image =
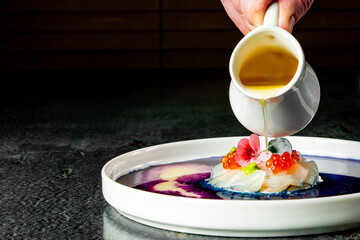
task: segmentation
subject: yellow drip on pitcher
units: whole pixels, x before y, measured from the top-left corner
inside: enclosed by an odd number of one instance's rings
[[[265,86],[251,86],[247,85],[245,87],[248,92],[258,96],[262,99],[268,99],[275,96],[282,88],[286,86],[287,85],[283,85]]]

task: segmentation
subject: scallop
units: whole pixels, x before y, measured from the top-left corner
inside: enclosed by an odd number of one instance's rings
[[[214,167],[212,172],[211,177],[208,183],[216,187],[221,188],[226,188],[231,191],[242,192],[255,192],[259,191],[265,180],[266,173],[261,170],[257,170],[248,175],[239,169],[232,170],[224,169],[220,163]]]

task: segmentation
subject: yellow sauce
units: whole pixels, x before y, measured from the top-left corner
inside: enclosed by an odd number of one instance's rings
[[[250,92],[258,95],[262,99],[267,99],[275,96],[277,92],[291,81],[298,67],[298,61],[296,57],[284,49],[278,47],[266,46],[267,47],[262,47],[251,53],[243,63],[240,70],[239,77],[244,87]]]

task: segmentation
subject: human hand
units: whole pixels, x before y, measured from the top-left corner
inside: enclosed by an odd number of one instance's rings
[[[272,2],[272,0],[221,0],[222,3],[227,13],[230,18],[240,30],[244,35],[245,35],[255,28],[259,26],[263,25],[263,21],[266,11],[268,7]],[[310,8],[314,0],[278,0],[279,8],[279,20],[278,25],[291,33],[294,26],[299,20]]]

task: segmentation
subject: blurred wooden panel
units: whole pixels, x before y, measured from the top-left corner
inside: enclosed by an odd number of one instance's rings
[[[305,49],[304,51],[306,60],[311,66],[332,67],[344,67],[349,66],[353,67],[355,66],[360,67],[360,48],[354,48],[356,49],[348,48],[350,49],[342,48],[332,48],[328,49],[324,48],[316,48],[314,49]]]
[[[164,67],[167,68],[227,68],[231,53],[231,51],[214,50],[210,49],[208,51],[200,50],[193,50],[171,51],[164,51]]]
[[[48,33],[40,33],[36,34],[32,33],[17,33],[0,35],[0,51],[12,51],[16,52],[25,51],[23,52],[32,51],[75,51],[92,50],[96,51],[101,50],[111,50],[115,51],[122,50],[157,50],[160,48],[159,43],[159,34],[155,32],[95,32],[91,33],[87,32],[71,32],[67,33],[59,32],[52,32]]]
[[[230,49],[234,47],[240,40],[244,36],[238,31],[220,31],[190,32],[184,31],[186,32],[164,32],[164,38],[163,43],[164,49]]]
[[[51,33],[40,33],[36,34],[28,33],[17,33],[0,35],[0,51],[12,51],[16,52],[25,51],[77,51],[92,50],[96,51],[103,50],[160,50],[159,40],[160,36],[155,32],[133,32],[119,33],[109,32],[103,33],[99,32],[91,33],[71,33],[53,32]],[[163,38],[163,49],[167,50],[186,49],[218,49],[229,50],[235,47],[235,46],[242,37],[242,33],[230,31],[217,32],[213,31],[211,32],[165,32]],[[337,30],[332,32],[324,31],[295,31],[294,35],[298,40],[303,48],[323,48],[342,47],[346,48],[353,47],[360,47],[360,34],[355,31],[347,30],[339,31]]]
[[[99,1],[67,0],[54,2],[42,0],[29,1],[21,0],[6,0],[1,3],[0,14],[0,69],[89,69],[180,68],[227,68],[231,52],[242,36],[222,7],[220,0],[149,0],[127,1],[103,0]],[[314,66],[359,66],[360,32],[360,1],[350,0],[340,2],[336,0],[316,0],[309,12],[305,15],[295,27],[293,33],[303,47],[308,61]]]
[[[234,30],[235,26],[232,22],[227,16],[225,12],[165,12],[163,18],[163,27],[165,31],[168,30],[214,30],[218,29],[227,30]]]
[[[344,30],[335,29],[331,31],[325,30],[312,31],[308,30],[308,31],[295,30],[293,33],[294,37],[299,41],[303,48],[329,48],[338,47],[338,48],[342,47],[346,48],[355,47],[360,47],[360,32],[348,29]]]
[[[13,32],[36,32],[43,31],[41,32],[64,31],[104,31],[127,30],[155,30],[159,29],[159,13],[120,13],[112,12],[110,13],[39,13],[35,14],[31,13],[29,14],[25,13],[11,14],[0,14],[0,31]]]
[[[41,53],[37,52],[24,54],[25,53],[0,53],[0,70],[43,69],[120,69],[134,69],[138,68],[142,69],[156,68],[160,67],[160,61],[158,52],[154,51],[144,51],[140,52],[132,51],[126,52],[122,51],[116,52],[117,51],[101,52],[85,52],[47,52]]]
[[[78,0],[68,0],[56,1],[38,0],[34,1],[22,0],[4,0],[1,5],[0,12],[29,12],[50,11],[54,12],[59,11],[75,11],[79,12],[88,11],[117,11],[140,10],[157,10],[161,7],[165,10],[189,10],[193,11],[202,10],[216,10],[223,11],[223,7],[220,0],[161,0],[138,0],[134,1],[102,0],[103,1],[93,0],[84,1]],[[348,0],[340,2],[337,0],[329,0],[323,1],[315,0],[311,10],[349,10],[351,11],[360,9],[360,1],[352,0]]]
[[[58,1],[38,0],[34,1],[22,0],[6,0],[2,2],[0,12],[32,12],[49,11],[53,12],[60,11],[75,11],[79,12],[90,11],[115,11],[122,10],[120,11],[135,10],[157,10],[159,6],[159,0],[138,0],[134,1],[114,0],[89,0],[85,1],[77,0],[64,0]]]
[[[181,32],[165,32],[163,41],[164,49],[233,49],[243,36],[240,32],[234,31],[189,32],[185,31]],[[299,30],[292,33],[298,41],[299,41],[303,48],[322,48],[343,47],[347,48],[352,47],[360,47],[360,32],[349,30],[335,30],[331,31],[323,30],[316,31],[304,30]]]
[[[294,31],[297,29],[313,29],[311,30],[320,29],[327,29],[330,31],[333,29],[350,29],[354,30],[356,29],[360,30],[360,23],[358,19],[360,18],[360,11],[354,11],[350,12],[344,11],[338,11],[320,12],[312,11],[305,15],[295,26]]]
[[[197,1],[191,0],[163,0],[163,8],[166,10],[215,10],[224,11],[223,7],[220,0],[195,0]],[[360,1],[354,0],[348,0],[340,2],[339,0],[315,0],[311,8],[311,9],[315,11],[322,10],[335,10],[340,11],[347,10],[351,11],[356,10],[360,10]]]
[[[347,0],[343,1],[335,0],[315,0],[311,8],[311,12],[313,10],[334,10],[339,11],[350,10],[348,11],[360,10],[360,1],[356,0]]]
[[[162,6],[164,10],[188,10],[192,11],[205,10],[223,10],[223,7],[220,0],[163,0]]]
[[[225,12],[165,12],[164,15],[163,25],[165,30],[220,30],[218,29],[227,30],[236,30],[235,26],[228,17]],[[359,22],[354,20],[360,18],[360,11],[358,12],[313,12],[304,16],[295,27],[297,29],[352,29],[356,28],[359,29]]]

